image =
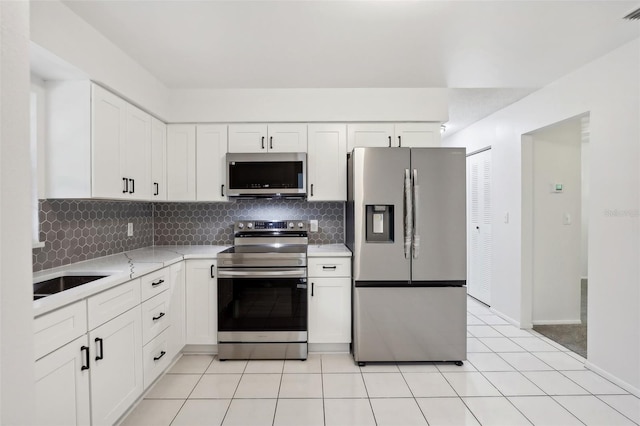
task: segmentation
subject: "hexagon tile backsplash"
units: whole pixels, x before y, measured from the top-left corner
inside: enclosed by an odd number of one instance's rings
[[[232,227],[235,220],[265,219],[318,219],[319,231],[308,236],[311,244],[344,243],[344,202],[318,202],[312,203],[300,200],[237,200],[226,203],[156,203],[92,200],[40,200],[40,239],[46,246],[33,250],[33,270],[38,271],[76,262],[153,245],[229,245],[233,243]],[[127,236],[127,223],[133,223],[134,234],[131,238]]]
[[[308,235],[311,244],[344,243],[344,202],[308,202],[300,200],[237,200],[226,203],[155,203],[154,221],[156,245],[183,245],[187,244],[198,245],[210,244],[219,245],[228,245],[233,243],[233,222],[237,220],[278,219],[297,219],[304,220],[317,219],[319,223],[319,232]]]

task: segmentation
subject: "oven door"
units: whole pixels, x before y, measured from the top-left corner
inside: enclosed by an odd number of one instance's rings
[[[219,340],[224,341],[299,340],[299,336],[304,335],[306,342],[307,320],[307,287],[306,268],[218,268],[218,322]]]

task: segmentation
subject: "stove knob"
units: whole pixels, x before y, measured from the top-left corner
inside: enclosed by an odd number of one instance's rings
[[[298,223],[298,228],[302,229],[304,226],[305,225],[301,222]]]
[[[293,222],[289,222],[288,226],[291,230],[292,229],[294,228],[294,224]]]
[[[247,225],[248,230],[249,229],[252,229],[253,227],[253,223],[249,222]]]
[[[237,225],[238,229],[242,229],[244,228],[244,224],[242,223],[240,223]]]

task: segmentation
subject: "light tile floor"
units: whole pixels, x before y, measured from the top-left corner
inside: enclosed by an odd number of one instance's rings
[[[636,425],[640,424],[640,399],[584,367],[584,359],[536,332],[517,329],[490,312],[487,307],[469,297],[468,302],[468,360],[461,367],[443,363],[356,365],[350,354],[310,354],[308,361],[219,361],[210,355],[185,355],[147,393],[142,401],[123,421],[121,425],[189,425],[239,425],[312,426],[391,425],[395,426],[416,425]]]

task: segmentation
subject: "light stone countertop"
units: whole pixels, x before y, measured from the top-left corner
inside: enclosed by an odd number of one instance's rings
[[[192,259],[215,259],[218,253],[230,246],[196,245],[187,246],[177,245],[171,246],[153,246],[75,263],[33,273],[33,283],[65,275],[105,275],[105,277],[53,295],[42,298],[33,302],[34,316],[38,316],[106,290],[115,286],[150,273],[183,260]],[[331,244],[329,245],[308,245],[308,257],[349,257],[352,253],[342,244]]]

